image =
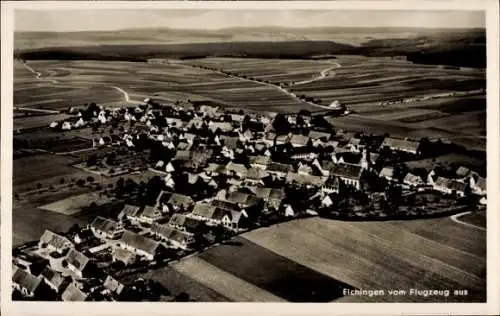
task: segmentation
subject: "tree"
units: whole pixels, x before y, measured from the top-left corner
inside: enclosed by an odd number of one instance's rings
[[[88,177],[87,178],[87,182],[92,183],[96,180],[91,176],[90,176]]]
[[[83,179],[79,179],[76,181],[76,185],[81,186],[79,187],[83,187],[85,184],[85,180]]]
[[[89,156],[87,160],[87,167],[90,167],[96,165],[97,163],[98,158],[96,154],[93,154]]]
[[[42,188],[42,184],[41,183],[37,183],[36,186],[36,187],[38,190]]]
[[[65,183],[65,179],[63,178],[60,179],[60,184],[64,184]]]
[[[281,114],[276,115],[275,119],[273,121],[272,125],[277,134],[287,134],[290,130],[290,125],[287,119],[284,115],[280,113]]]

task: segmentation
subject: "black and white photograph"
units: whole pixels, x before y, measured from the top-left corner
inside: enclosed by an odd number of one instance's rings
[[[9,199],[11,222],[8,254],[1,273],[12,287],[2,289],[13,302],[139,302],[408,303],[488,303],[487,276],[496,265],[487,264],[488,249],[499,245],[488,244],[491,211],[498,211],[498,187],[489,188],[490,168],[490,140],[498,130],[498,100],[492,105],[487,93],[487,56],[487,9],[417,9],[272,6],[266,9],[236,4],[215,7],[204,6],[128,8],[124,6],[47,8],[23,6],[12,11],[12,100],[2,101],[2,120],[11,114],[8,130],[2,122],[2,136],[10,139],[11,153],[9,182]]]

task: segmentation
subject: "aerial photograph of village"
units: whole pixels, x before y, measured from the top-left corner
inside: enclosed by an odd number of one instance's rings
[[[274,10],[173,9],[109,10],[16,10],[14,41],[12,222],[12,301],[254,302],[486,302],[486,28],[484,11],[312,10],[282,8]]]

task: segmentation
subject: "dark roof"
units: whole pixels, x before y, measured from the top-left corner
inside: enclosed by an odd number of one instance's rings
[[[472,171],[469,169],[465,167],[462,166],[458,168],[456,172],[457,176],[463,177],[467,177],[467,176],[471,175]]]
[[[466,183],[455,180],[442,177],[438,177],[435,182],[435,185],[446,188],[452,190],[464,192],[467,187]]]
[[[75,283],[71,283],[62,294],[62,300],[65,301],[85,301],[87,298],[87,294],[83,293],[80,289],[78,289]]]
[[[287,173],[292,170],[292,166],[287,164],[282,164],[274,162],[270,162],[268,165],[266,170],[269,172],[276,172]]]
[[[320,139],[326,139],[326,140],[330,139],[331,135],[328,133],[321,132],[315,131],[311,131],[308,136],[310,136],[308,137],[315,140]]]
[[[166,225],[153,224],[151,228],[152,232],[153,232],[163,237],[164,239],[171,240],[179,242],[183,242],[183,241],[187,242],[188,239],[191,238],[189,234],[184,233]]]
[[[187,216],[180,214],[174,214],[170,219],[168,223],[173,226],[182,226],[189,230],[197,229],[203,222]]]
[[[236,149],[238,146],[239,137],[235,137],[223,135],[222,135],[218,138],[222,141],[223,145],[231,149]]]
[[[341,163],[342,164],[337,164],[333,166],[330,170],[330,174],[343,178],[347,178],[357,180],[359,180],[361,176],[362,170],[361,166],[351,164],[347,164]]]
[[[42,280],[42,277],[37,277],[28,272],[27,271],[17,267],[13,270],[12,279],[12,283],[17,284],[24,288],[29,292],[34,293],[40,284]]]
[[[121,242],[122,242],[136,249],[139,249],[150,254],[154,254],[159,244],[155,241],[127,230],[125,230],[125,231],[121,238]]]
[[[223,200],[219,200],[215,199],[216,200],[212,200],[211,205],[221,208],[229,210],[239,210],[240,208],[238,204],[237,203]]]
[[[96,230],[108,233],[113,232],[113,230],[117,227],[118,223],[112,220],[99,216],[94,219],[90,225],[90,226]]]
[[[41,276],[47,280],[47,282],[49,282],[58,288],[61,286],[65,279],[62,275],[62,274],[49,268],[50,267],[45,267],[42,271]]]
[[[44,243],[50,245],[51,245],[56,248],[61,248],[72,245],[71,241],[68,239],[49,230],[45,230],[43,234],[40,239],[40,243]]]
[[[90,260],[89,258],[82,253],[73,249],[71,249],[66,258],[68,264],[74,266],[77,270],[82,271],[84,270]]]
[[[112,250],[112,256],[117,260],[121,261],[125,263],[131,262],[135,257],[136,255],[132,252],[122,248],[118,247],[113,247]]]
[[[189,196],[181,194],[175,193],[173,193],[170,197],[168,201],[169,204],[177,206],[183,206],[185,207],[195,203],[194,202],[193,199]]]
[[[145,217],[154,218],[161,216],[161,211],[156,208],[152,206],[146,205],[143,210],[141,214],[141,216]]]
[[[337,176],[329,176],[324,185],[328,187],[338,188],[339,186],[339,181]]]
[[[207,218],[212,218],[213,214],[215,211],[216,207],[212,205],[208,204],[200,203],[196,203],[192,212],[193,215],[195,215]]]
[[[259,168],[252,168],[248,169],[246,176],[249,179],[256,180],[260,180],[268,176],[268,174],[266,171]]]

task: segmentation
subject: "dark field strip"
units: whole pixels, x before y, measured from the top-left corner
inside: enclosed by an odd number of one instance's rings
[[[138,276],[133,276],[133,279],[140,277],[147,279],[151,279],[160,282],[163,286],[169,290],[172,295],[176,296],[184,292],[188,294],[192,300],[199,302],[227,302],[231,301],[227,297],[196,281],[187,275],[179,272],[171,267],[167,266],[162,268],[154,270],[151,270]]]
[[[487,220],[487,216],[486,211],[476,211],[478,212],[473,212],[469,214],[464,215],[458,218],[462,221],[465,222],[481,227],[486,228]],[[486,243],[484,243],[484,248],[486,247]]]
[[[200,258],[221,269],[234,275],[239,278],[292,302],[329,302],[342,296],[342,289],[352,287],[281,256],[241,237],[233,238],[235,245],[222,245],[211,249],[201,254]]]

